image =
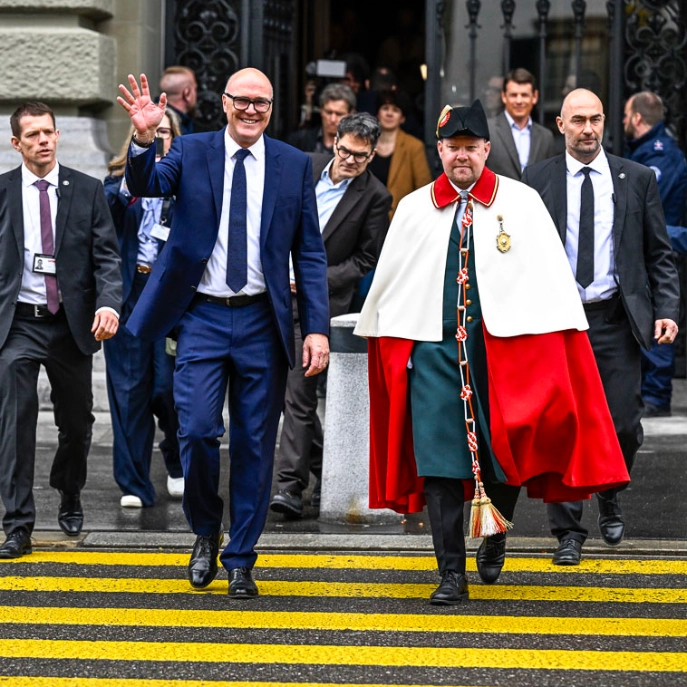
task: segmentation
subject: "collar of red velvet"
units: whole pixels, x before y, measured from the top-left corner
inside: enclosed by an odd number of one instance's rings
[[[496,174],[487,167],[485,167],[480,177],[469,193],[469,197],[487,207],[488,207],[494,202],[498,188],[498,178]],[[441,209],[459,200],[460,195],[451,183],[444,172],[432,183],[430,189],[432,202],[435,208]]]

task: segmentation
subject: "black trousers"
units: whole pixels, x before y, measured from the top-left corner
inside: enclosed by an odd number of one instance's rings
[[[303,345],[296,301],[293,297],[296,365],[288,373],[282,429],[276,459],[277,489],[300,494],[307,488],[311,472],[319,480],[322,470],[323,444],[323,430],[317,411],[318,404],[317,389],[320,375],[306,378],[301,363]]]
[[[428,515],[432,532],[433,545],[440,573],[450,570],[464,574],[466,569],[466,550],[464,533],[464,480],[435,477],[425,477],[424,484]],[[492,482],[484,481],[487,494],[498,509],[508,520],[512,519],[520,488]]]
[[[641,349],[631,330],[629,321],[619,298],[613,298],[603,308],[585,308],[590,328],[588,333],[621,449],[629,472],[632,468],[636,454],[643,441],[643,430],[641,424],[643,408],[641,393]],[[588,535],[588,530],[582,523],[583,501],[546,505],[552,534],[560,540],[571,538],[583,543]],[[618,490],[610,490],[601,494],[611,498]],[[604,459],[600,450],[599,461]]]
[[[0,350],[0,493],[5,509],[3,528],[6,534],[23,527],[32,532],[35,521],[35,506],[32,492],[34,475],[36,432],[39,405],[37,382],[41,363],[45,367],[51,387],[51,400],[58,432],[58,444],[50,475],[50,486],[66,493],[79,493],[84,486],[94,418],[92,414],[93,399],[91,386],[92,370],[92,356],[83,354],[77,346],[70,332],[64,311],[60,310],[56,316],[41,318],[15,316],[6,341]]]

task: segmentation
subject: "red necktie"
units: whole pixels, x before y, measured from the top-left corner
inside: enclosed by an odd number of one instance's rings
[[[35,181],[35,185],[39,189],[40,211],[40,217],[42,248],[43,253],[47,255],[54,256],[54,244],[50,203],[47,190],[50,185],[47,181],[43,180]],[[57,313],[60,307],[59,300],[57,280],[56,275],[44,274],[45,281],[48,310],[53,314]]]

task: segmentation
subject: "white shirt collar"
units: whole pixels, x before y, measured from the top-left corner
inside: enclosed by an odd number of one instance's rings
[[[605,173],[610,169],[604,149],[602,146],[598,154],[588,165],[571,156],[567,149],[565,154],[566,158],[566,167],[568,172],[573,176],[577,175],[583,167],[589,167],[593,170],[601,174]]]
[[[259,139],[251,146],[247,148],[255,159],[259,161],[265,159],[265,146],[264,137],[262,134]],[[227,126],[225,129],[225,148],[227,157],[231,159],[241,147],[230,135]]]
[[[522,129],[517,125],[515,121],[508,112],[504,110],[504,113],[511,128],[516,127],[518,130],[531,129],[532,125],[531,115],[528,119],[526,126]]]
[[[39,177],[29,170],[25,163],[22,163],[22,182],[25,187],[28,187],[32,185],[37,181],[43,179],[53,186],[57,187],[59,183],[59,163],[56,162],[54,168],[44,177]]]

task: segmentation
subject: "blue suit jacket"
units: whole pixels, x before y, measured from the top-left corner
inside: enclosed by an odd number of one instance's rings
[[[192,301],[216,242],[222,206],[225,159],[224,128],[220,131],[177,137],[169,153],[156,165],[154,146],[141,155],[129,157],[126,171],[127,185],[133,195],[143,197],[176,196],[175,211],[166,247],[154,265],[152,274],[127,324],[134,334],[152,340],[168,334],[180,320]],[[298,304],[303,337],[313,333],[328,334],[329,317],[326,268],[327,262],[317,215],[310,157],[292,147],[265,136],[265,174],[260,239],[262,267],[273,314],[284,350],[290,365],[294,365],[293,321],[289,280],[289,253],[292,254],[298,289]]]

